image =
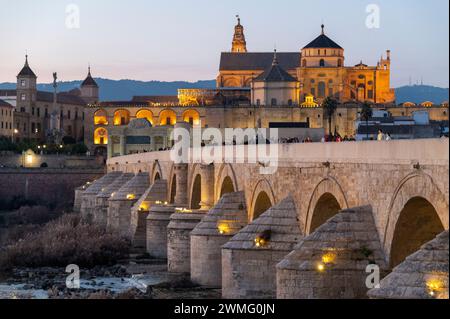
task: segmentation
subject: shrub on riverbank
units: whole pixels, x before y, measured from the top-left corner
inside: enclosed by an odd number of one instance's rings
[[[97,226],[83,222],[78,215],[72,214],[68,214],[43,226],[39,231],[27,235],[19,241],[9,245],[0,250],[0,269],[10,269],[16,267],[41,267],[45,266],[60,267],[64,267],[70,264],[75,264],[81,267],[89,268],[99,265],[110,265],[128,256],[129,250],[129,242],[118,236],[104,230]]]

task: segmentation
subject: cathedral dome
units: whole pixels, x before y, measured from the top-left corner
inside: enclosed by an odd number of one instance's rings
[[[340,49],[344,49],[324,34],[324,25],[322,25],[322,33],[315,39],[303,48],[305,49],[310,48],[327,48]]]

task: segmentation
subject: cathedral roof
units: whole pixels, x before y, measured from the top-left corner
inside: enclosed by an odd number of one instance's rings
[[[266,70],[271,65],[273,58],[273,52],[266,52],[236,53],[224,52],[221,54],[220,71],[252,70]],[[283,69],[288,70],[295,69],[300,66],[300,53],[296,52],[287,52],[285,53],[277,53],[279,64]]]
[[[81,86],[91,86],[98,87],[98,86],[95,80],[92,78],[90,70],[90,66],[89,68],[88,75],[84,81],[82,82]]]
[[[0,100],[0,107],[14,108],[13,107],[13,106],[7,102],[1,99]]]
[[[268,82],[296,82],[297,80],[293,77],[279,65],[279,64],[276,52],[275,53],[273,57],[272,65],[264,71],[264,72],[254,79],[254,81],[261,82],[261,81]]]
[[[28,59],[28,55],[26,55],[26,58],[24,66],[20,72],[19,72],[18,76],[28,76],[37,77],[30,67],[29,68]]]
[[[322,33],[315,39],[303,48],[305,49],[308,48],[327,48],[344,49],[324,34],[324,25],[322,25]]]

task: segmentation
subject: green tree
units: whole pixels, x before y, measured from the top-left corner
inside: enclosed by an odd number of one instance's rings
[[[368,102],[364,102],[361,109],[360,118],[361,120],[366,122],[366,128],[367,136],[367,140],[369,140],[369,133],[368,122],[373,115],[373,111],[371,106]]]
[[[338,105],[338,101],[331,97],[328,97],[323,101],[322,106],[325,111],[325,113],[328,119],[328,129],[330,136],[332,133],[331,125],[332,121],[332,118],[337,109]]]

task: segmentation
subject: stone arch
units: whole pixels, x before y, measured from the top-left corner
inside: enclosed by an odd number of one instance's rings
[[[159,115],[159,123],[161,126],[170,125],[175,125],[177,122],[177,117],[176,112],[170,109],[164,109],[166,110],[162,110]]]
[[[147,119],[153,126],[154,124],[153,113],[151,110],[147,109],[142,109],[136,112],[136,118],[139,119]]]
[[[191,124],[192,126],[196,126],[200,125],[200,116],[199,112],[193,109],[189,109],[184,112],[183,113],[182,117],[184,122]]]
[[[221,193],[222,187],[226,178],[228,177],[232,181],[233,189],[236,193],[239,189],[235,172],[231,164],[227,163],[225,163],[220,166],[217,177],[215,180],[216,182],[214,189],[215,188],[215,195],[216,202],[220,199],[222,194]]]
[[[327,177],[318,183],[313,192],[310,198],[307,210],[304,233],[309,235],[311,232],[311,226],[313,221],[314,215],[316,208],[320,207],[318,205],[325,205],[325,208],[329,203],[329,208],[337,207],[336,203],[338,204],[341,210],[348,208],[348,202],[341,186],[334,177]],[[318,219],[318,223],[315,219],[314,224],[315,227],[322,220],[333,213],[333,209],[330,209]],[[333,202],[333,197],[336,202]]]
[[[225,87],[241,87],[241,82],[240,78],[236,77],[228,77],[224,80],[223,85]]]
[[[108,125],[107,112],[103,109],[98,109],[94,114],[94,124],[97,125]]]
[[[174,171],[174,167],[173,164],[170,170],[168,182],[168,199],[167,199],[170,204],[173,204],[175,199],[176,191],[176,175]]]
[[[199,163],[195,163],[189,168],[188,175],[188,201],[189,205],[191,205],[194,199],[192,198],[194,194],[194,191],[198,191],[198,189],[194,190],[195,187],[198,187],[198,185],[195,185],[196,180],[197,176],[200,176],[200,198],[201,196],[201,177],[202,179],[201,172],[201,166]],[[195,196],[198,196],[197,192]],[[199,201],[200,202],[201,198]]]
[[[309,233],[313,232],[327,221],[338,213],[342,209],[340,205],[334,195],[330,193],[324,193],[318,200],[315,206],[313,211],[309,228]]]
[[[159,180],[163,179],[163,175],[160,163],[158,162],[160,161],[155,161],[152,166],[152,168],[151,173],[152,171],[151,183],[153,183],[157,180]]]
[[[123,109],[119,109],[114,112],[114,126],[119,126],[128,125],[130,121],[130,112],[127,110]]]
[[[232,179],[228,176],[227,175],[224,179],[222,184],[220,188],[220,198],[224,195],[226,194],[235,192],[235,190]]]
[[[389,258],[390,266],[392,269],[402,262],[410,255],[419,250],[422,245],[432,240],[439,234],[445,230],[436,211],[436,210],[430,202],[422,197],[413,197],[405,205],[400,214],[396,224],[391,245]]]
[[[98,127],[100,128],[95,129],[94,134],[94,144],[97,145],[107,145],[108,143],[108,133],[107,129],[103,127]]]
[[[387,218],[383,236],[383,247],[389,259],[389,263],[392,264],[391,259],[391,250],[398,226],[402,223],[404,216],[408,216],[408,212],[412,212],[411,207],[419,207],[426,212],[429,221],[434,218],[430,212],[432,206],[437,216],[444,229],[448,229],[449,223],[449,204],[444,194],[434,182],[431,176],[422,172],[413,172],[407,176],[400,182],[395,191],[391,200],[388,210]],[[417,222],[417,219],[412,218],[411,223]],[[409,214],[412,217],[417,216]]]
[[[259,180],[254,189],[252,195],[251,203],[249,213],[249,220],[250,222],[254,220],[276,203],[276,198],[273,191],[272,187],[269,182],[265,179]]]
[[[201,184],[201,178],[202,180],[201,174],[196,174],[192,184],[190,195],[190,208],[193,209],[200,209],[201,207],[200,203],[201,201],[201,191],[202,193]]]

